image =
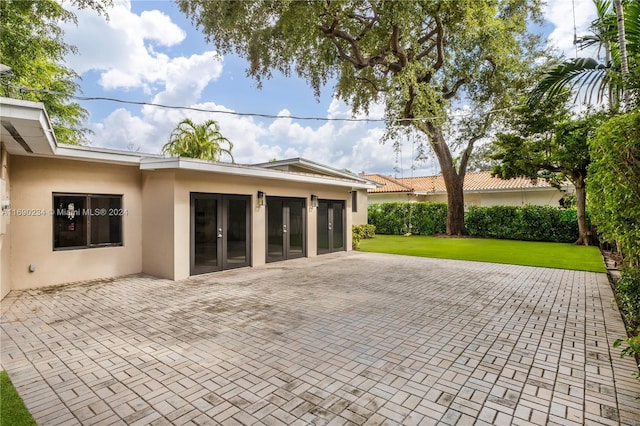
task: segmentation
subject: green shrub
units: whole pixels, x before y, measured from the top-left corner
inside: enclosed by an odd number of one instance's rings
[[[605,122],[598,130],[596,136],[589,140],[592,163],[589,168],[588,185],[589,203],[602,240],[615,244],[623,256],[625,264],[640,266],[640,115],[640,111],[634,111],[626,114],[618,115]]]
[[[573,208],[567,209],[556,207],[531,205],[531,206],[516,206],[470,207],[465,214],[465,226],[468,235],[477,237],[531,241],[562,242],[575,242],[578,237],[577,211]],[[375,225],[376,232],[380,234],[400,235],[410,232],[417,235],[427,235],[444,234],[446,230],[447,205],[442,203],[418,202],[410,203],[393,202],[369,205],[368,222]]]
[[[532,241],[561,242],[574,242],[578,237],[577,213],[575,209],[564,209],[557,207],[531,205],[519,207],[515,206],[470,207],[465,216],[465,225],[468,235],[478,237]]]
[[[369,239],[375,237],[375,226],[370,224],[363,225],[352,225],[352,247],[354,250],[359,248],[360,241],[363,239]]]
[[[634,335],[640,333],[640,267],[628,267],[621,270],[621,277],[615,285],[615,290],[616,298],[629,332]]]
[[[400,235],[410,232],[414,234],[425,235],[443,234],[446,230],[446,223],[447,205],[443,203],[417,202],[388,202],[390,203],[373,204],[368,207],[368,223],[375,225],[375,229],[378,234]]]

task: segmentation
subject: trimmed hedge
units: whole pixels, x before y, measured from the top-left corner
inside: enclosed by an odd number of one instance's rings
[[[557,207],[531,205],[519,207],[513,206],[471,207],[465,214],[465,225],[468,235],[478,237],[532,241],[565,242],[575,242],[578,237],[577,213],[576,209],[565,209]],[[443,203],[418,202],[412,203],[393,202],[369,205],[368,222],[374,225],[378,234],[400,235],[409,232],[422,235],[442,234],[446,232],[446,223],[447,205]]]
[[[368,223],[375,225],[376,232],[379,234],[385,234],[400,235],[409,232],[420,235],[428,235],[441,234],[446,232],[447,203],[417,202],[392,202],[390,203],[373,204],[368,207]]]
[[[501,239],[509,239],[529,241],[565,242],[572,243],[576,241],[578,237],[577,211],[573,209],[563,209],[559,207],[539,206],[530,205],[521,207],[509,206],[477,207],[470,207],[465,214],[465,225],[468,235],[472,236]]]

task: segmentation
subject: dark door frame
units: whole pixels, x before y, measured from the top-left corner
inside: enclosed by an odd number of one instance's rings
[[[251,266],[251,195],[224,194],[214,193],[190,192],[190,275],[196,275],[247,266]],[[217,258],[216,267],[209,270],[198,270],[195,261],[195,201],[197,199],[212,199],[217,201],[216,206],[216,218],[215,233],[217,237],[216,242],[217,247],[216,252]],[[245,262],[240,264],[230,264],[228,261],[228,244],[227,235],[229,228],[229,200],[243,200],[246,204],[245,227]]]
[[[268,263],[303,257],[307,257],[307,229],[306,198],[292,197],[286,197],[268,196],[266,200],[265,225],[265,262]],[[270,258],[269,253],[269,214],[270,216],[269,203],[269,199],[282,202],[282,209],[278,212],[272,210],[271,214],[281,215],[282,219],[283,231],[282,255],[278,257],[274,257]],[[290,238],[291,234],[291,207],[289,202],[302,202],[302,207],[301,211],[302,215],[302,254],[292,256],[290,252],[291,244]]]
[[[318,226],[317,233],[317,241],[320,242],[320,232],[322,231],[326,232],[327,242],[328,248],[324,249],[317,248],[317,254],[324,254],[339,251],[346,251],[346,203],[344,200],[340,200],[318,199],[318,204],[327,204],[327,229],[321,231],[319,228],[321,222],[318,216],[317,221]],[[334,248],[334,236],[333,232],[334,228],[334,205],[341,205],[342,237],[342,248]],[[318,215],[320,210],[318,206],[316,210]]]

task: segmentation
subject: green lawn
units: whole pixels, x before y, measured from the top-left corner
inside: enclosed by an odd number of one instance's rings
[[[11,382],[6,371],[0,371],[0,425],[25,426],[36,425],[36,423],[24,405],[23,401],[16,391]]]
[[[413,236],[377,235],[372,239],[365,239],[360,242],[360,251],[439,258],[477,261],[578,270],[598,272],[606,272],[598,247],[577,246],[573,244],[468,238],[444,238],[424,236]]]

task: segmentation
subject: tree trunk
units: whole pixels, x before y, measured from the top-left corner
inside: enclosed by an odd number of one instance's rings
[[[442,129],[430,122],[419,125],[419,129],[427,134],[430,144],[434,151],[438,160],[443,176],[447,193],[448,208],[447,212],[446,235],[460,236],[465,234],[464,215],[464,200],[463,187],[465,170],[456,171],[452,155],[442,133]]]
[[[584,176],[581,175],[574,178],[574,184],[576,191],[577,215],[578,223],[579,237],[575,244],[582,245],[592,245],[592,235],[586,219],[586,198],[585,181]]]
[[[447,199],[448,203],[446,231],[447,235],[451,235],[460,236],[465,234],[464,213],[464,206],[463,179],[456,173],[452,163],[450,166],[452,172],[451,176],[447,178],[448,173],[444,173],[445,168],[441,165],[447,191]]]
[[[627,54],[627,44],[622,0],[613,0],[613,4],[615,11],[617,20],[618,40],[620,58],[621,74],[625,79],[629,73]],[[623,98],[623,108],[626,109],[629,105],[629,91],[624,89]]]

